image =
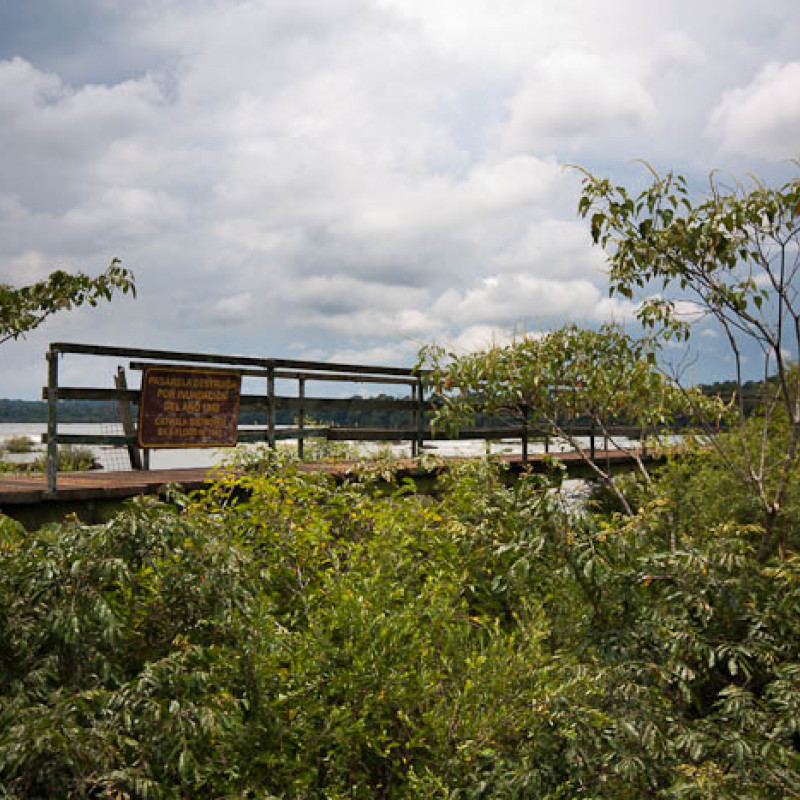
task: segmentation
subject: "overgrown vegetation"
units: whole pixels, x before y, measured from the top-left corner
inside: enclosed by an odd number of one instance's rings
[[[728,473],[712,453],[672,463],[650,488],[640,485],[636,516],[577,515],[564,500],[557,475],[505,482],[501,468],[483,460],[457,466],[443,477],[436,497],[418,495],[407,482],[379,494],[369,482],[336,485],[326,477],[305,475],[281,457],[259,459],[259,472],[227,476],[206,497],[174,494],[169,504],[142,498],[104,527],[90,527],[73,522],[26,534],[6,521],[0,554],[0,592],[3,602],[0,660],[0,775],[8,797],[88,797],[103,792],[141,797],[608,797],[789,797],[800,793],[797,730],[800,706],[800,564],[794,555],[768,566],[757,563],[758,526],[750,508],[701,501],[709,487],[723,493]],[[797,551],[796,528],[790,529],[787,546]]]

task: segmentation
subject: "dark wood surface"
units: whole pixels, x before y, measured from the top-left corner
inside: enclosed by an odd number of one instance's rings
[[[411,377],[428,371],[409,368],[340,363],[277,358],[268,358],[161,350],[74,343],[57,342],[50,345],[50,351],[54,353],[87,355],[144,359],[236,366],[245,366],[270,369],[296,369],[300,370],[375,375],[405,376]]]
[[[49,500],[81,500],[123,498],[156,493],[167,484],[179,484],[188,490],[199,489],[209,484],[220,471],[214,468],[186,468],[180,469],[140,471],[96,471],[59,473],[56,497],[47,496],[46,476],[42,474],[26,475],[0,475],[0,506],[49,502]],[[357,469],[361,461],[339,461],[335,462],[309,462],[299,465],[302,471],[324,473],[342,477]],[[541,467],[547,457],[564,462],[567,466],[582,464],[581,454],[575,452],[551,453],[532,453],[527,460],[533,470]],[[620,465],[632,463],[634,459],[629,452],[617,450],[597,450],[596,458],[597,463]],[[399,470],[412,475],[420,470],[415,459],[401,459],[396,460]],[[503,454],[492,458],[516,466],[522,466],[522,456]],[[453,457],[441,459],[443,464],[460,460]]]
[[[276,380],[306,380],[330,382],[343,382],[370,383],[392,385],[416,385],[420,379],[416,376],[408,377],[373,376],[363,374],[357,375],[343,373],[321,372],[291,370],[281,370],[275,369],[272,374]],[[241,368],[237,370],[243,376],[264,378],[268,377],[271,372],[267,369]],[[131,361],[129,365],[129,369],[141,371],[153,363]],[[174,365],[176,369],[184,365]]]

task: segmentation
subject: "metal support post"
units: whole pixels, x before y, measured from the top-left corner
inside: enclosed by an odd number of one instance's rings
[[[127,391],[127,385],[126,376],[124,368],[120,365],[117,370],[114,380],[116,388],[121,392],[117,402],[124,434],[130,440],[127,446],[131,468],[134,470],[143,470],[143,464],[140,451],[136,445],[135,440],[136,433],[134,426],[130,402],[125,395]]]
[[[302,461],[304,458],[304,441],[305,419],[305,407],[301,405],[298,412],[297,420],[298,434],[298,458]],[[298,378],[298,396],[302,401],[305,397],[305,386],[306,382],[304,378]]]
[[[419,453],[419,410],[416,406],[412,414],[412,424],[416,431],[411,443],[411,457],[417,457]],[[417,392],[418,384],[415,383],[410,386],[411,392],[411,401],[414,402],[417,400]]]
[[[424,426],[425,422],[424,395],[424,385],[419,377],[416,384],[418,409],[417,414],[417,454],[421,455],[424,444]]]
[[[274,367],[269,367],[267,379],[267,435],[270,448],[276,449],[275,426],[275,384]]]
[[[51,347],[47,354],[48,366],[48,389],[47,393],[48,411],[48,422],[47,429],[48,433],[47,454],[47,494],[55,495],[57,488],[58,454],[57,396],[58,382],[58,352]]]
[[[529,434],[528,427],[530,410],[529,406],[526,405],[523,410],[522,450],[522,460],[523,464],[527,464],[529,455]]]

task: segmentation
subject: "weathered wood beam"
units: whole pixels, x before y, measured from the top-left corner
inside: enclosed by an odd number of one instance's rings
[[[130,401],[120,397],[118,400],[118,406],[122,425],[125,436],[130,439],[135,439],[136,430],[135,429]],[[144,466],[140,450],[135,444],[128,444],[127,448],[131,466],[134,470],[142,470]],[[120,365],[114,378],[116,388],[118,392],[124,392],[128,390],[126,376],[124,368]]]
[[[415,426],[394,428],[378,428],[334,427],[328,428],[327,438],[331,440],[372,441],[417,440],[421,429]],[[475,428],[463,429],[453,436],[447,436],[444,431],[439,430],[433,431],[429,428],[423,428],[422,432],[425,440],[472,439],[494,439],[519,438],[523,429],[516,428]]]
[[[420,380],[416,377],[402,377],[367,375],[347,374],[328,372],[294,371],[275,369],[274,374],[275,380],[307,380],[323,382],[346,382],[394,385],[416,385]],[[158,366],[171,369],[186,369],[186,364],[166,364],[166,365],[135,361],[128,364],[131,370],[141,371],[147,367]],[[270,370],[265,369],[241,368],[231,370],[239,373],[243,376],[267,378]]]
[[[136,443],[136,438],[126,436],[122,434],[68,434],[58,433],[58,444],[105,445],[113,445],[119,447],[125,447]],[[294,428],[277,428],[275,432],[275,438],[279,440],[285,440],[301,438],[326,438],[327,428],[307,427],[301,430]],[[237,441],[241,443],[264,443],[266,428],[249,428],[238,430]],[[48,443],[48,434],[41,434],[41,443]],[[217,449],[215,445],[208,449]]]
[[[265,358],[150,349],[58,342],[50,345],[51,352],[102,356],[188,362],[182,368],[194,363],[260,367],[266,369],[270,368],[293,369],[311,371],[344,372],[363,375],[416,376],[422,372],[410,368],[381,366],[371,366],[332,362],[310,361],[295,359]]]

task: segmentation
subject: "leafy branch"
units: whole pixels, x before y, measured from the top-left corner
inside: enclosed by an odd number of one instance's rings
[[[105,272],[95,278],[83,273],[70,273],[63,270],[55,270],[45,280],[17,288],[7,284],[0,284],[0,344],[21,338],[39,326],[54,314],[87,304],[95,308],[100,301],[110,301],[115,290],[135,296],[135,286],[133,273],[121,265],[121,261],[115,257]]]

